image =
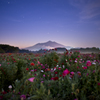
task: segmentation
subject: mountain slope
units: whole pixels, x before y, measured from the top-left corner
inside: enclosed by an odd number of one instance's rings
[[[65,46],[56,42],[48,41],[49,42],[41,43],[37,43],[36,45],[25,48],[23,48],[31,51],[34,51],[42,49],[51,49],[59,47],[65,47]]]

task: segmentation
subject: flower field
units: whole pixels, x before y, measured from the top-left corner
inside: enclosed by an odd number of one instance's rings
[[[99,53],[93,54],[79,54],[81,53],[77,51],[75,52],[69,52],[67,51],[63,54],[58,54],[55,52],[56,48],[53,52],[43,53],[45,54],[36,54],[28,53],[30,54],[24,53],[4,53],[0,54],[0,100],[100,100],[100,55]]]

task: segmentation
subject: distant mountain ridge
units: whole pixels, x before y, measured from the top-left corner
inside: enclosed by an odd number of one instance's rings
[[[51,49],[60,47],[64,48],[67,47],[63,45],[56,42],[50,41],[42,43],[38,43],[32,46],[25,48],[24,49],[32,51],[36,51],[42,49]],[[68,45],[68,47],[69,47],[69,46]]]

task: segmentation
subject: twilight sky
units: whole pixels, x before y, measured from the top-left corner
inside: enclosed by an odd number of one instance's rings
[[[100,0],[0,0],[0,44],[8,44],[13,46],[17,46],[20,48],[36,45],[34,44],[39,43],[50,41],[49,40],[62,44],[66,46],[79,47],[100,47]]]

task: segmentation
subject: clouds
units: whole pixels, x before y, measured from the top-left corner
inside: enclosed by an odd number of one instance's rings
[[[86,19],[97,18],[95,17],[100,16],[100,0],[71,0],[69,1],[71,5],[80,9],[79,15],[80,17],[80,19]]]
[[[84,6],[80,14],[82,19],[86,19],[93,18],[99,16],[100,16],[100,1],[98,0],[94,0],[94,1],[89,3],[85,5]]]

